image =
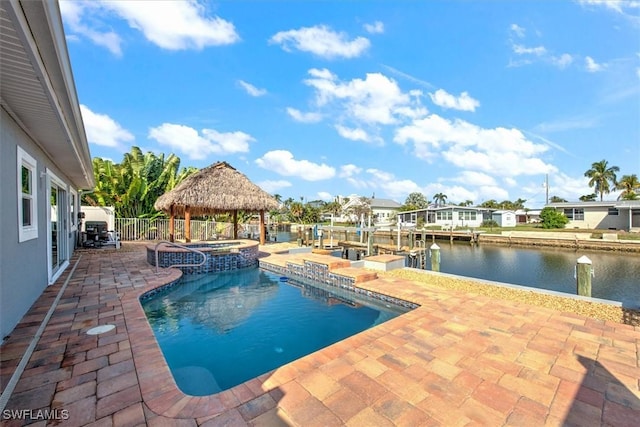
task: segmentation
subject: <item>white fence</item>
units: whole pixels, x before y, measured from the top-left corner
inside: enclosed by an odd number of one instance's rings
[[[115,218],[115,231],[119,232],[120,241],[155,240],[169,240],[169,219],[164,218],[154,219],[128,218]],[[215,240],[219,239],[232,238],[233,234],[233,224],[220,222],[195,220],[191,220],[191,240]],[[238,231],[239,237],[246,238],[257,238],[259,235],[259,224],[238,224]],[[184,239],[185,219],[175,219],[174,238],[178,240]]]

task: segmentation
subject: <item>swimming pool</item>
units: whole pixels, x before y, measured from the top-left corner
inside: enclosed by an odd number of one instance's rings
[[[209,395],[228,389],[279,367],[294,360],[407,312],[408,308],[395,306],[366,296],[358,296],[320,285],[315,286],[291,280],[258,268],[251,268],[209,275],[185,276],[176,284],[142,299],[142,305],[178,387],[186,394],[197,396]]]

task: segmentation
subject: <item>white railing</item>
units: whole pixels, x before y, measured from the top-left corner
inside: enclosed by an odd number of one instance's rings
[[[152,219],[138,218],[115,218],[115,231],[118,232],[121,241],[152,241],[169,240],[169,219],[165,218]],[[233,236],[233,223],[196,220],[191,220],[191,240],[200,241],[224,239],[231,239]],[[239,237],[246,238],[257,238],[259,235],[259,224],[238,224],[238,231]],[[174,230],[174,239],[179,240],[183,240],[185,236],[185,219],[175,219]]]

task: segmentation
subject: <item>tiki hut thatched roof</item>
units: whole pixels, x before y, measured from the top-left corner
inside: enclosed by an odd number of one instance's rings
[[[252,212],[266,211],[278,208],[279,204],[275,198],[250,181],[247,177],[225,162],[218,162],[191,175],[172,190],[159,197],[154,204],[155,209],[170,213],[172,205],[174,215],[184,216],[187,205],[191,215],[203,215],[240,210]]]

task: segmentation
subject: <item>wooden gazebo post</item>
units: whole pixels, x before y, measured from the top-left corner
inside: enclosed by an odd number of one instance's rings
[[[260,224],[259,228],[260,238],[260,245],[264,245],[265,243],[265,214],[264,210],[262,210],[258,213],[260,213]]]
[[[185,242],[188,242],[187,243],[191,242],[191,234],[190,219],[191,217],[190,208],[187,204],[187,206],[185,206]]]
[[[174,242],[175,236],[175,216],[174,207],[173,203],[170,207],[170,211],[169,230],[169,240],[170,242]]]
[[[233,212],[233,239],[237,239],[238,237],[238,212],[239,211],[235,210]]]

